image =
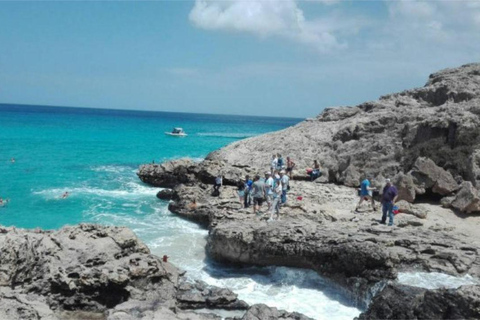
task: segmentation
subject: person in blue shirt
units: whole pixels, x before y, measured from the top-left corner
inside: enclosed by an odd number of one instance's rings
[[[364,200],[371,201],[372,207],[374,211],[376,211],[375,202],[373,198],[372,193],[375,188],[370,187],[371,184],[367,176],[361,183],[359,191],[360,198],[359,202],[356,207],[355,212],[358,212],[358,210],[360,206],[363,202]]]
[[[244,208],[248,208],[250,206],[251,202],[250,192],[252,188],[253,181],[250,179],[249,175],[246,175],[245,179],[244,200]]]

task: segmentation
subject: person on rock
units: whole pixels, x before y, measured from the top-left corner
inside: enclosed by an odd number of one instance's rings
[[[368,175],[366,175],[364,180],[361,183],[359,191],[360,199],[355,209],[355,212],[358,212],[359,207],[360,207],[364,200],[371,201],[372,207],[374,211],[376,211],[375,202],[373,198],[372,193],[372,192],[377,189],[370,187],[371,184],[368,178]]]
[[[311,171],[309,173],[311,182],[318,178],[321,174],[319,162],[316,160],[314,160],[313,167]]]
[[[286,203],[287,199],[287,193],[289,185],[289,177],[286,175],[284,170],[281,170],[280,173],[281,180],[282,186],[282,191],[281,202],[282,204]]]
[[[280,211],[281,199],[283,190],[281,180],[279,176],[277,180],[277,177],[274,181],[273,198],[273,200],[272,205],[270,211],[270,216],[268,220],[269,221],[275,220],[274,217],[274,213],[275,215],[277,220],[279,220]]]
[[[396,187],[391,183],[390,179],[386,179],[386,185],[383,189],[381,201],[382,205],[382,216],[381,223],[384,224],[386,223],[387,214],[388,212],[389,221],[388,225],[393,227],[394,219],[393,208],[398,197],[398,192]]]
[[[277,161],[277,170],[283,170],[284,168],[284,161],[280,153],[278,153],[277,156],[278,160]]]
[[[254,182],[250,179],[249,175],[246,175],[245,180],[245,185],[244,204],[244,208],[248,208],[251,204],[251,191],[253,183]]]
[[[219,190],[220,188],[223,184],[223,178],[221,174],[219,174],[215,179],[214,188],[214,192],[215,194],[219,194]]]
[[[274,179],[272,178],[272,174],[269,172],[265,172],[265,191],[267,204],[268,206],[268,210],[270,210],[273,201],[273,197]]]
[[[240,203],[243,209],[244,207],[245,209],[245,183],[244,181],[240,181],[237,186],[237,194],[239,198]]]
[[[254,204],[253,209],[253,213],[259,215],[260,213],[260,208],[262,205],[265,198],[265,183],[260,179],[260,175],[256,175],[252,186],[252,195]]]
[[[296,165],[291,158],[287,156],[286,171],[289,178],[290,179],[292,178],[293,170]]]
[[[278,160],[278,159],[276,154],[272,155],[272,158],[270,167],[272,174],[272,176],[277,168]]]

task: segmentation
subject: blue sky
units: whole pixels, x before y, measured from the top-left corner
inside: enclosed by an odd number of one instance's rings
[[[377,98],[381,95],[423,85],[429,74],[438,70],[480,60],[480,1],[392,1],[286,0],[250,1],[240,0],[220,1],[198,0],[194,1],[102,2],[0,2],[0,103],[14,103],[124,109],[304,117],[314,117],[326,107],[341,105],[352,105]]]

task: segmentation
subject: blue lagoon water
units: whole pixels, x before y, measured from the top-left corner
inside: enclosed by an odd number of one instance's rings
[[[143,184],[135,174],[140,164],[163,161],[181,157],[190,157],[201,160],[210,152],[237,140],[284,128],[299,123],[299,119],[175,113],[9,105],[0,104],[0,197],[10,199],[8,205],[0,209],[0,225],[27,228],[54,229],[83,222],[128,226],[158,255],[168,254],[176,265],[186,270],[190,276],[216,285],[230,287],[249,303],[263,303],[289,310],[302,312],[317,319],[351,319],[360,312],[356,309],[342,304],[315,273],[286,268],[250,268],[239,271],[215,264],[205,257],[206,231],[195,224],[177,217],[167,210],[168,203],[154,197],[159,189]],[[182,127],[189,135],[185,138],[165,136],[164,131],[171,131],[173,127]],[[71,194],[67,199],[60,198],[66,190]]]

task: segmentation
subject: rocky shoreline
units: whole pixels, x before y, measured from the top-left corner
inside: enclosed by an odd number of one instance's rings
[[[238,265],[287,266],[314,270],[341,292],[352,304],[365,310],[358,319],[480,319],[480,284],[448,289],[424,289],[400,284],[397,280],[398,273],[408,271],[439,272],[456,276],[470,275],[476,279],[480,278],[480,215],[480,130],[480,64],[473,64],[432,74],[425,87],[387,96],[358,106],[327,109],[315,119],[310,119],[288,129],[240,141],[212,153],[200,164],[188,159],[140,166],[138,177],[146,183],[164,188],[157,197],[170,201],[169,210],[182,217],[199,223],[208,228],[207,253],[215,260]],[[234,311],[234,315],[226,319],[245,320],[276,319],[309,319],[300,313],[283,311],[263,305],[248,305],[230,290],[187,279],[183,271],[154,255],[128,228],[82,224],[53,231],[31,230],[0,227],[0,319],[107,319],[112,320],[145,319],[222,319],[214,310]],[[244,175],[264,172],[273,152],[295,156],[297,168],[286,205],[282,206],[280,220],[269,222],[242,208],[238,200],[235,186]],[[372,174],[374,184],[380,187],[389,176],[399,188],[402,200],[398,203],[401,212],[395,219],[395,228],[378,224],[379,214],[365,205],[358,214],[352,213],[358,199],[355,189],[364,173]],[[307,182],[302,170],[314,159],[320,159],[324,175],[314,182]],[[212,185],[219,172],[226,177],[219,197],[211,197]]]
[[[282,311],[262,305],[250,305],[238,299],[236,294],[227,289],[210,286],[200,281],[188,281],[183,271],[151,254],[149,250],[135,235],[131,230],[123,227],[111,227],[89,224],[81,224],[73,227],[65,227],[57,231],[28,230],[0,227],[0,318],[12,320],[19,319],[98,319],[119,320],[142,319],[174,319],[211,320],[223,318],[208,310],[235,310],[239,316],[230,319],[258,319],[265,315],[277,319],[294,319],[303,320],[308,318],[299,314]]]
[[[169,189],[159,192],[159,198],[171,200],[169,210],[181,216],[203,224],[209,229],[207,252],[215,260],[239,264],[291,266],[312,269],[328,279],[358,306],[367,309],[359,318],[444,318],[480,318],[478,306],[480,289],[479,285],[447,290],[428,290],[399,285],[395,280],[399,271],[435,271],[458,276],[468,274],[478,279],[480,270],[478,226],[479,227],[480,196],[478,191],[480,130],[480,64],[473,64],[454,69],[448,69],[432,75],[425,87],[383,97],[378,101],[366,103],[356,107],[327,109],[315,119],[307,120],[291,128],[237,142],[211,154],[201,163],[181,159],[159,165],[141,166],[138,175],[143,182]],[[306,167],[314,159],[321,160],[324,176],[313,183],[306,182],[304,174],[298,170],[294,178],[287,205],[282,208],[281,220],[269,223],[242,209],[237,199],[235,186],[244,175],[263,172],[268,165],[270,155],[276,152],[294,156],[299,168]],[[388,176],[394,179],[403,201],[399,202],[401,214],[396,217],[396,228],[388,228],[378,223],[379,215],[368,209],[356,216],[352,211],[358,199],[352,186],[358,186],[364,172],[373,175],[374,184],[380,187]],[[211,197],[211,189],[215,176],[221,172],[225,177],[223,190],[219,197]],[[386,303],[393,291],[409,296],[400,303]]]

